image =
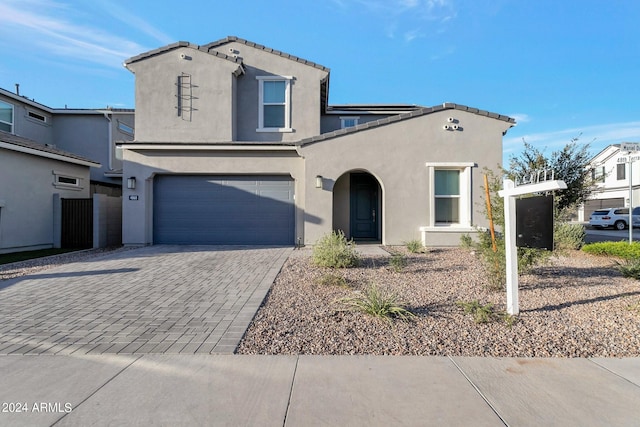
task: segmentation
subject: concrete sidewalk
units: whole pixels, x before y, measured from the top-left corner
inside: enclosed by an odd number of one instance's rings
[[[262,426],[373,425],[576,426],[640,426],[640,359],[537,359],[387,356],[251,356],[229,355],[150,355],[12,356],[0,356],[0,425],[61,425],[258,425]]]

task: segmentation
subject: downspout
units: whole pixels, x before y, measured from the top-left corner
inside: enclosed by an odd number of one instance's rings
[[[109,145],[108,143],[109,149],[109,171],[113,171],[113,161],[114,151],[111,146],[112,146],[112,120],[108,111],[103,111],[103,114],[105,118],[108,122],[108,139]]]

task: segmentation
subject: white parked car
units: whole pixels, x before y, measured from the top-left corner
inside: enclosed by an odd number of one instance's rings
[[[629,208],[606,208],[604,209],[599,209],[591,213],[589,222],[590,226],[601,228],[612,227],[619,230],[622,230],[628,227],[629,213]],[[632,212],[633,218],[633,227],[640,227],[640,207],[635,207]]]

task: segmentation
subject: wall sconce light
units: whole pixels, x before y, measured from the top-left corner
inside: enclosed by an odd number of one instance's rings
[[[323,186],[323,177],[321,175],[317,175],[316,177],[316,181],[315,186],[317,188],[322,188]]]
[[[136,187],[136,179],[135,177],[131,177],[127,179],[127,188],[130,189],[135,189]]]

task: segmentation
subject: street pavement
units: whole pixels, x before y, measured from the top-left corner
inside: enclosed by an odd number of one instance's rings
[[[173,425],[253,426],[378,425],[438,426],[461,425],[494,426],[640,426],[640,358],[615,359],[497,358],[393,356],[231,355],[286,258],[296,252],[289,248],[152,246],[117,253],[6,281],[0,282],[0,356],[0,426]],[[370,246],[369,253],[380,250]]]

